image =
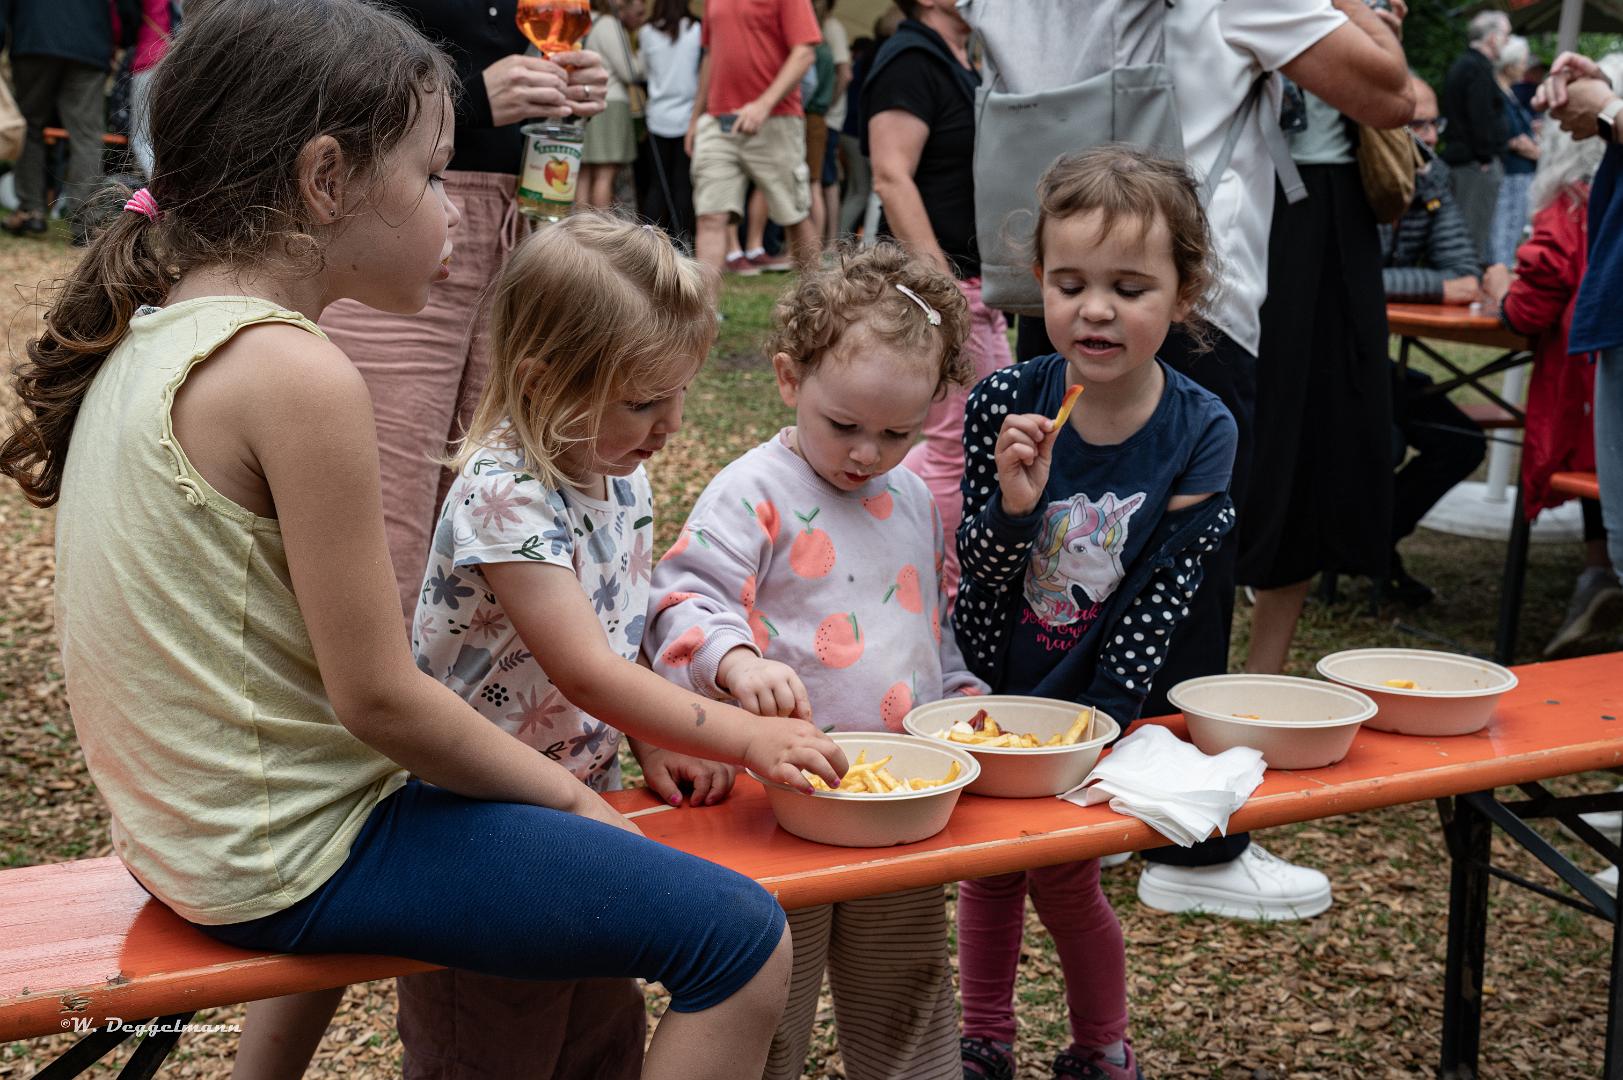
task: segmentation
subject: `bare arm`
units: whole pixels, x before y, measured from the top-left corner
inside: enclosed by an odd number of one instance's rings
[[[796,87],[815,61],[815,46],[806,44],[798,44],[792,47],[776,77],[762,95],[739,110],[736,128],[740,134],[752,134],[757,131],[778,104]]]
[[[1414,103],[1408,80],[1406,59],[1397,37],[1385,22],[1361,0],[1333,0],[1350,21],[1324,37],[1282,68],[1284,75],[1355,121],[1384,129],[1405,125],[1413,115]]]
[[[945,272],[951,272],[922,202],[914,177],[929,131],[925,121],[902,109],[888,109],[870,117],[869,138],[875,190],[880,197],[891,232],[912,251]]]
[[[370,400],[360,375],[337,348],[300,331],[275,328],[281,335],[251,331],[232,342],[238,411],[222,421],[238,424],[274,499],[293,585],[328,695],[339,721],[361,740],[429,782],[470,798],[525,803],[580,813],[631,828],[619,815],[561,766],[526,748],[414,665],[402,622],[383,526],[378,462]]]
[[[702,55],[699,69],[698,84],[689,125],[684,138],[684,151],[691,159],[694,149],[694,142],[699,121],[707,111],[708,93],[711,74],[711,57],[707,49]]]
[[[610,646],[589,600],[573,573],[564,567],[526,563],[492,563],[481,566],[485,579],[547,676],[573,705],[635,737],[677,752],[750,767],[797,787],[806,786],[798,770],[809,769],[835,785],[846,764],[835,744],[805,720],[753,716],[739,708],[699,696],[620,656]]]

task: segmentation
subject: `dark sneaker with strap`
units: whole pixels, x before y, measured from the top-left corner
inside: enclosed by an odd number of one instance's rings
[[[1139,1069],[1130,1042],[1125,1045],[1125,1064],[1117,1066],[1096,1052],[1089,1057],[1085,1058],[1071,1050],[1060,1053],[1052,1063],[1052,1073],[1055,1080],[1145,1080]]]
[[[961,1055],[963,1067],[963,1080],[1013,1080],[1015,1063],[1012,1045],[983,1037],[963,1037],[960,1041]]]

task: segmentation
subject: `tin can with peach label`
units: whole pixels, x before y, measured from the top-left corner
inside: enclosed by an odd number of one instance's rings
[[[526,140],[525,156],[517,190],[518,207],[528,218],[547,223],[559,221],[570,213],[574,205],[583,144],[583,127],[578,123],[545,122],[525,125],[521,130]]]

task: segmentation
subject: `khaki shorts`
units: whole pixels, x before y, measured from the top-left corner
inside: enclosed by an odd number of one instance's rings
[[[804,119],[798,116],[771,116],[754,135],[724,134],[714,116],[701,116],[697,129],[691,171],[696,215],[727,213],[735,218],[743,216],[747,183],[752,180],[767,200],[770,217],[780,225],[792,226],[807,218],[810,210],[810,171],[806,163],[806,139]]]

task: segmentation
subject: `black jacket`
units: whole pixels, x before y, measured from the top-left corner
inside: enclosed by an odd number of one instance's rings
[[[110,69],[115,49],[132,45],[141,20],[140,0],[42,0],[0,0],[0,26],[5,32],[12,55],[52,57],[74,61],[105,71]],[[116,9],[119,24],[115,32],[113,14]]]
[[[1451,66],[1446,76],[1440,101],[1441,113],[1447,122],[1440,157],[1453,167],[1473,163],[1487,164],[1505,151],[1508,135],[1503,102],[1504,95],[1494,76],[1492,60],[1474,49],[1468,49]]]

